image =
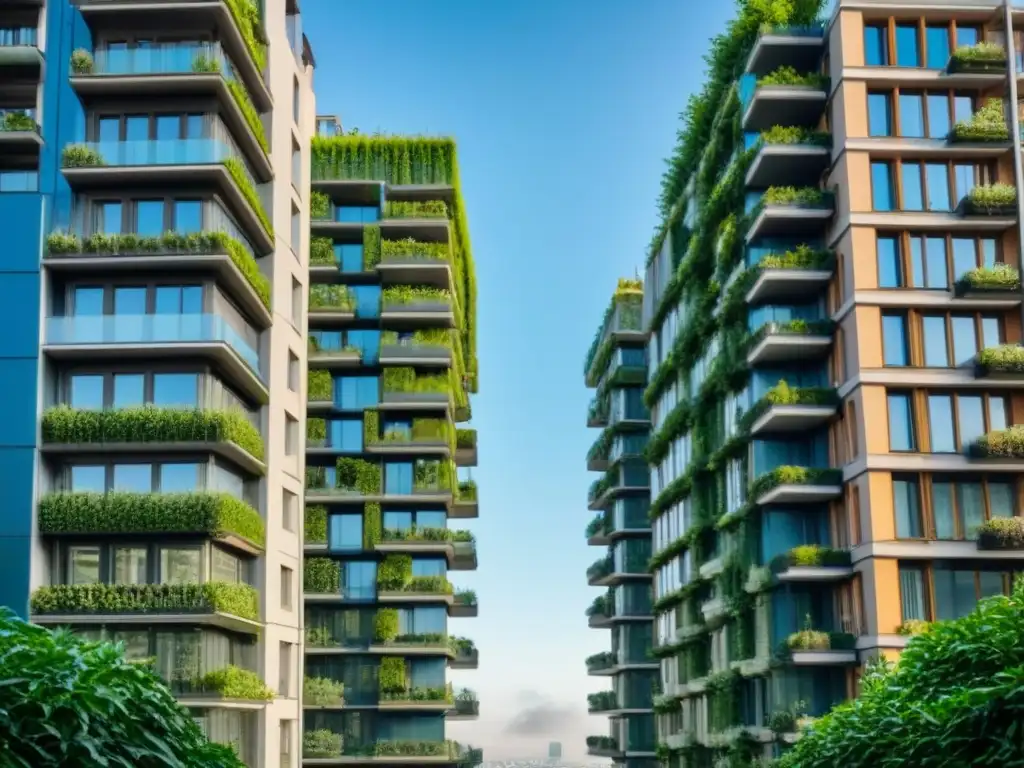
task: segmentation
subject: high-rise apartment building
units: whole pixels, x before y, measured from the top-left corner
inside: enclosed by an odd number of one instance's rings
[[[891,658],[928,622],[963,616],[983,597],[1008,591],[1012,573],[1021,569],[1019,512],[1024,468],[1024,402],[1021,398],[1020,145],[1016,100],[1024,9],[1007,10],[996,0],[838,0],[828,20],[794,16],[763,17],[746,5],[713,47],[706,87],[689,106],[685,130],[665,178],[662,205],[665,220],[647,267],[645,303],[653,432],[650,441],[656,632],[664,695],[656,701],[662,752],[673,766],[708,766],[727,753],[731,760],[768,756],[799,736],[799,723],[856,694],[864,662],[879,655]]]
[[[138,0],[13,0],[0,9],[0,219],[5,223],[5,248],[0,271],[0,306],[9,320],[0,345],[0,364],[10,416],[3,430],[2,461],[7,498],[0,537],[0,601],[44,625],[69,625],[88,637],[122,640],[129,658],[149,659],[214,741],[231,743],[249,766],[297,766],[299,756],[302,621],[300,511],[305,446],[296,433],[305,416],[303,307],[292,305],[293,285],[306,282],[309,142],[314,126],[311,53],[301,33],[296,4],[282,0]]]
[[[477,568],[475,537],[458,523],[478,516],[476,483],[457,474],[477,462],[476,430],[461,426],[471,418],[469,395],[477,389],[475,277],[454,142],[448,139],[345,135],[336,119],[321,117],[312,149],[310,288],[295,287],[296,295],[308,299],[309,335],[306,447],[304,608],[306,613],[304,754],[307,764],[414,762],[425,764],[478,763],[480,750],[466,750],[446,737],[446,720],[476,718],[479,704],[473,691],[453,689],[447,670],[477,668],[478,656],[472,640],[454,635],[451,619],[477,616],[476,593],[454,586],[452,575]]]
[[[651,556],[651,528],[648,516],[650,501],[649,475],[644,453],[650,430],[650,415],[643,401],[647,367],[642,317],[643,288],[640,280],[620,279],[585,361],[585,384],[597,390],[587,413],[587,427],[602,429],[587,455],[587,469],[604,473],[590,487],[588,507],[596,513],[586,528],[587,543],[606,551],[587,571],[588,584],[604,589],[587,611],[590,627],[611,630],[611,650],[586,658],[588,674],[609,679],[609,690],[589,695],[589,712],[609,714],[609,735],[587,737],[588,754],[610,758],[631,768],[649,768],[655,764],[655,725],[651,699],[658,683],[658,663],[651,658],[652,624],[651,575],[647,567]]]

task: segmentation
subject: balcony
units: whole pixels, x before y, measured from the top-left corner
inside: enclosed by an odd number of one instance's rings
[[[453,295],[446,291],[424,287],[396,286],[385,287],[381,295],[381,321],[387,328],[395,330],[422,330],[425,325],[432,329],[441,328],[454,329],[456,319]]]
[[[451,646],[455,654],[448,665],[453,669],[465,670],[478,669],[479,665],[479,652],[471,640],[463,638],[452,638]]]
[[[212,453],[226,459],[251,475],[258,476],[265,473],[263,437],[243,413],[232,410],[164,408],[153,406],[105,410],[78,409],[61,405],[45,410],[42,420],[42,452],[59,457],[83,456],[112,453],[137,454],[141,453],[180,454]]]
[[[745,300],[748,305],[781,303],[787,300],[801,298],[821,291],[828,285],[835,268],[834,255],[829,251],[818,251],[804,245],[789,251],[766,255],[754,265],[758,270],[757,276],[748,290]]]
[[[619,749],[617,739],[607,736],[589,736],[586,738],[587,754],[594,757],[611,758],[613,759],[624,756],[624,752]]]
[[[384,331],[381,335],[380,360],[381,365],[445,368],[452,364],[452,347],[457,341],[450,336],[452,332],[441,329],[418,329],[407,337],[400,337],[396,331]]]
[[[457,618],[474,618],[478,616],[478,603],[476,593],[471,590],[460,590],[455,593],[453,602],[448,611],[449,616]]]
[[[790,387],[785,381],[781,381],[741,417],[740,426],[751,436],[802,432],[818,428],[828,422],[838,412],[839,398],[836,390],[831,388],[812,388]]]
[[[954,287],[954,294],[957,299],[966,299],[977,301],[1007,302],[1006,306],[1014,306],[1021,298],[1021,283],[1019,270],[1005,263],[997,263],[993,265],[971,269],[958,278]]]
[[[462,756],[455,742],[379,741],[375,744],[360,747],[346,744],[342,735],[328,729],[306,730],[303,735],[303,765],[310,766],[404,765],[424,765],[458,763]]]
[[[188,29],[197,38],[216,40],[236,67],[236,73],[246,85],[260,111],[269,111],[272,104],[271,96],[263,77],[267,61],[267,36],[260,22],[261,14],[258,5],[251,0],[133,0],[127,3],[123,0],[77,0],[76,4],[86,22],[94,33],[111,34],[125,29],[158,31],[169,29]]]
[[[826,356],[832,344],[833,324],[829,321],[810,321],[797,320],[783,323],[770,322],[765,324],[755,332],[753,342],[747,355],[747,365],[758,366],[791,362],[797,360],[820,359]]]
[[[43,53],[39,50],[37,40],[37,29],[33,26],[0,26],[0,71],[5,82],[0,87],[0,93],[7,94],[9,89],[16,90],[14,83],[9,81],[24,81],[25,86],[34,85],[40,80],[44,61]],[[19,92],[27,93],[24,88]]]
[[[740,98],[743,111],[742,124],[743,131],[764,131],[778,125],[809,127],[816,125],[822,116],[828,96],[828,79],[813,72],[795,77],[782,76],[776,70],[757,78],[746,74],[740,81]]]
[[[759,476],[751,485],[749,497],[756,505],[801,504],[815,504],[830,501],[842,495],[842,471],[834,469],[819,469],[795,466],[781,466]]]
[[[459,481],[452,508],[449,513],[449,519],[476,519],[479,515],[478,491],[476,482],[472,480]]]
[[[642,315],[642,288],[632,285],[630,281],[620,281],[619,287],[606,314],[602,327],[592,344],[585,360],[585,374],[587,386],[596,386],[611,360],[613,350],[617,344],[642,344],[647,338],[643,330]]]
[[[43,351],[53,359],[80,362],[117,359],[123,361],[179,360],[184,357],[195,357],[209,361],[229,377],[232,383],[257,402],[266,403],[269,397],[268,389],[261,376],[259,356],[253,347],[223,317],[213,314],[193,314],[189,315],[113,315],[91,316],[80,315],[46,318]]]
[[[43,143],[35,117],[35,110],[6,109],[0,108],[0,158],[36,158]]]
[[[784,66],[789,66],[799,71],[815,71],[824,51],[824,24],[815,24],[801,27],[791,26],[777,27],[760,34],[746,62],[745,72],[759,76],[763,76],[775,71]]]
[[[823,583],[843,581],[853,576],[850,552],[813,545],[795,547],[787,553],[772,560],[769,567],[777,580],[783,583]]]
[[[646,569],[646,562],[637,562],[629,563],[624,566],[616,566],[613,557],[609,555],[594,562],[587,570],[587,583],[591,586],[611,586],[626,581],[649,580],[652,576]]]
[[[144,48],[100,49],[93,54],[77,50],[72,57],[70,83],[87,107],[104,100],[131,97],[173,97],[216,98],[220,107],[219,113],[261,181],[270,181],[274,175],[268,157],[269,147],[260,115],[272,107],[265,89],[256,89],[254,94],[261,104],[256,107],[246,87],[235,75],[235,68],[218,43],[153,43]]]
[[[455,462],[457,466],[464,467],[470,467],[477,466],[478,461],[477,444],[477,430],[469,428],[461,428],[456,430],[456,445]]]
[[[212,138],[191,139],[91,142],[65,146],[62,153],[63,174],[74,191],[93,192],[142,183],[148,186],[163,185],[213,185],[224,198],[257,251],[262,254],[273,251],[273,230],[255,182],[246,165],[223,140]]]
[[[747,187],[762,189],[774,186],[791,186],[796,187],[817,186],[831,162],[831,135],[803,129],[776,126],[762,134],[757,152],[747,172],[745,182]]]
[[[446,557],[449,569],[458,571],[473,570],[477,567],[477,557],[474,537],[469,531],[440,528],[422,528],[398,531],[394,530],[384,530],[380,540],[375,546],[376,551],[384,553],[432,554]]]
[[[448,720],[462,721],[463,720],[476,720],[479,716],[479,701],[475,692],[468,689],[463,689],[455,696],[453,704],[447,715]]]
[[[759,205],[748,214],[749,224],[745,236],[746,243],[750,243],[763,238],[783,237],[788,238],[817,237],[823,233],[834,212],[834,195],[814,187],[770,187],[764,194]]]
[[[790,654],[790,662],[796,666],[849,666],[858,664],[858,654],[855,649],[857,639],[852,635],[845,633],[831,633],[806,628],[787,637],[786,646]]]

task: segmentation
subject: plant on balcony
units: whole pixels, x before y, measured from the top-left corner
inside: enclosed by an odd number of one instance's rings
[[[608,532],[608,525],[605,512],[598,512],[592,520],[588,524],[585,530],[585,537],[589,539],[594,536],[603,535]]]
[[[994,518],[986,521],[979,526],[977,533],[978,550],[1024,550],[1024,518],[1018,517],[1010,517],[1008,518]]]
[[[469,428],[458,428],[456,431],[456,444],[459,449],[474,449],[477,445],[477,430]]]
[[[236,80],[226,79],[225,83],[242,113],[243,117],[263,151],[269,154],[269,146],[260,115],[256,109],[244,85]]]
[[[973,45],[957,47],[951,56],[948,66],[949,72],[980,71],[1001,71],[1006,69],[1007,63],[1007,53],[1005,48],[997,43],[983,41]]]
[[[244,584],[213,582],[206,582],[199,584],[162,584],[128,585],[99,584],[83,585],[55,585],[38,588],[31,596],[31,612],[38,614],[90,614],[218,612],[257,621],[259,615],[257,591],[252,587]]]
[[[326,193],[316,190],[310,192],[309,202],[310,218],[316,220],[326,220],[330,218],[331,200]]]
[[[588,657],[585,662],[588,669],[604,669],[615,666],[616,660],[616,654],[606,651],[594,654]]]
[[[817,72],[800,72],[791,66],[784,65],[758,79],[757,86],[764,86],[808,87],[818,89],[825,89],[828,83],[828,78]]]
[[[791,651],[817,651],[840,650],[852,650],[855,646],[855,637],[847,633],[830,633],[812,629],[812,622],[811,615],[806,615],[804,627],[801,631],[790,634],[785,643],[787,649]]]
[[[406,662],[402,657],[387,656],[381,658],[378,673],[379,692],[383,701],[389,694],[396,698],[407,693]]]
[[[303,758],[322,759],[341,758],[343,751],[343,735],[332,731],[323,727],[322,729],[308,730],[303,733]]]
[[[338,562],[326,557],[311,557],[306,559],[303,572],[303,587],[305,592],[313,594],[340,594],[340,566]]]
[[[403,260],[446,261],[451,258],[450,246],[446,243],[437,243],[419,242],[412,238],[408,238],[400,240],[381,240],[381,258],[383,262]]]
[[[399,617],[397,609],[391,608],[382,608],[377,611],[374,619],[373,640],[377,643],[385,643],[394,642],[399,636]]]
[[[381,302],[383,307],[394,306],[405,306],[421,304],[451,304],[451,295],[449,291],[442,289],[423,286],[394,285],[385,287],[382,292]]]
[[[191,768],[245,768],[230,747],[208,742],[200,727],[150,667],[125,660],[123,649],[112,643],[87,642],[71,631],[51,631],[14,617],[10,611],[0,608],[0,634],[4,639],[4,652],[0,658],[0,710],[3,714],[3,763],[9,767],[52,768],[56,766],[99,766],[98,755],[108,766],[187,766]]]
[[[5,112],[0,123],[0,131],[9,132],[34,132],[38,131],[38,125],[30,115],[19,112]]]
[[[913,636],[921,634],[928,631],[932,628],[933,623],[925,620],[915,619],[907,619],[902,622],[897,629],[897,634],[904,636]]]
[[[969,192],[965,199],[966,212],[971,214],[984,215],[998,215],[1011,213],[1015,210],[1017,195],[1015,185],[1001,183],[975,186]]]
[[[275,693],[264,682],[256,672],[230,665],[221,669],[206,673],[193,682],[194,687],[199,690],[210,693],[216,693],[226,699],[248,700],[255,701],[269,701],[274,699]]]
[[[73,75],[89,75],[93,73],[94,69],[94,59],[91,52],[85,49],[80,48],[73,51],[70,58],[70,66]]]
[[[1006,429],[992,431],[977,440],[970,450],[972,454],[980,458],[1006,458],[1019,459],[1024,458],[1024,425],[1012,425]]]
[[[834,328],[834,323],[830,320],[811,321],[800,319],[783,322],[767,322],[750,337],[750,343],[755,344],[766,336],[788,334],[814,336],[819,335],[830,335]]]
[[[64,147],[62,151],[62,167],[67,168],[93,167],[105,165],[105,161],[99,151],[91,147],[79,144],[73,144]]]
[[[318,505],[309,505],[305,507],[304,518],[304,539],[306,544],[327,544],[327,511],[326,507]]]
[[[452,388],[449,377],[443,374],[417,374],[416,369],[409,367],[385,367],[382,374],[382,388],[384,393],[415,393],[448,394]]]
[[[336,489],[347,491],[363,495],[373,495],[381,493],[381,465],[362,459],[347,457],[341,457],[336,462]]]
[[[238,186],[240,191],[253,210],[267,234],[272,238],[274,234],[273,227],[260,199],[251,177],[242,160],[236,157],[227,157],[222,162],[229,174]]]
[[[236,535],[259,545],[264,544],[265,528],[263,519],[254,508],[227,493],[214,492],[160,493],[113,492],[109,493],[72,492],[68,493],[48,493],[40,500],[38,510],[38,526],[41,534],[80,534],[195,533],[218,537]]]
[[[591,617],[602,617],[610,615],[611,604],[607,595],[598,595],[592,602],[585,612],[586,616]]]
[[[463,480],[458,483],[457,492],[457,499],[461,502],[476,502],[478,499],[478,490],[476,482],[472,480]]]
[[[761,199],[761,204],[765,206],[792,206],[814,208],[824,207],[831,199],[823,190],[813,187],[794,187],[790,186],[780,187],[771,186],[765,191]]]
[[[832,486],[839,485],[842,481],[842,471],[834,469],[822,469],[794,466],[780,466],[758,477],[751,485],[748,494],[748,498],[755,499],[780,486],[789,485],[814,486]]]
[[[619,278],[615,292],[608,306],[585,358],[584,373],[588,378],[588,382],[595,382],[610,362],[614,347],[612,331],[641,331],[642,319],[643,285],[641,280],[626,278]]]
[[[336,647],[340,644],[334,638],[331,631],[328,627],[323,626],[321,627],[306,627],[305,634],[305,641],[307,646],[321,648]]]
[[[830,250],[815,249],[806,244],[802,244],[791,250],[767,255],[759,261],[756,267],[763,270],[770,269],[830,270],[834,265],[834,255]]]
[[[452,703],[452,692],[446,687],[429,687],[419,686],[417,687],[410,687],[392,691],[381,691],[380,697],[381,701],[390,702],[425,702]],[[404,665],[404,658],[396,660]]]
[[[453,462],[446,460],[418,459],[413,466],[413,493],[439,493],[452,492],[456,473]]]
[[[234,443],[260,461],[264,456],[264,446],[262,437],[254,425],[240,412],[197,409],[178,409],[149,406],[99,411],[75,409],[64,404],[45,410],[42,421],[42,436],[45,443],[84,444],[115,443],[176,443],[181,442]]]
[[[398,331],[386,330],[381,332],[381,345],[390,345],[436,347],[452,350],[457,342],[457,337],[453,331],[448,329],[435,328],[431,329],[417,329],[408,334],[404,334],[400,340]]]
[[[462,589],[455,592],[454,597],[454,604],[468,606],[477,606],[477,596],[475,591],[466,589]]]
[[[334,251],[334,247],[333,240],[329,237],[312,237],[310,241],[310,266],[338,266],[338,261]]]
[[[987,348],[978,353],[976,360],[976,367],[979,375],[990,375],[995,373],[1014,374],[1024,374],[1024,347],[1014,344],[1008,344]]]
[[[992,266],[977,267],[967,271],[957,280],[955,288],[959,295],[971,291],[1001,291],[1006,292],[1020,290],[1020,276],[1018,270],[1013,266],[1003,263],[997,263]]]
[[[344,704],[344,683],[329,678],[316,676],[312,677],[307,676],[304,681],[303,688],[303,703],[312,706],[340,706]]]
[[[587,570],[587,576],[588,580],[592,580],[602,578],[609,575],[612,571],[612,560],[610,556],[605,556],[594,562]]]
[[[801,700],[793,703],[787,709],[775,710],[769,716],[767,722],[767,726],[776,736],[796,732],[798,727],[798,721],[805,715],[807,708],[806,702]]]
[[[780,380],[776,385],[767,391],[763,397],[744,413],[740,420],[739,425],[743,431],[749,430],[752,425],[763,415],[774,407],[789,406],[836,406],[840,402],[837,392],[834,388],[814,387],[790,387],[785,380]]]
[[[226,0],[226,4],[242,36],[256,66],[261,72],[265,69],[267,62],[267,47],[262,29],[262,22],[260,6],[253,0]]]
[[[1000,142],[1009,140],[1009,130],[1002,100],[997,98],[993,98],[986,101],[984,105],[967,120],[957,121],[950,135],[951,141],[968,142]]]
[[[306,430],[307,443],[311,445],[323,444],[326,440],[327,430],[325,418],[311,417],[307,419]]]
[[[384,218],[447,218],[449,213],[447,205],[442,201],[438,200],[420,201],[395,201],[389,200],[385,202]]]
[[[203,51],[199,51],[194,55],[191,66],[191,72],[198,74],[218,74],[222,72],[221,62],[215,55],[209,54]]]
[[[333,399],[333,378],[330,372],[326,370],[309,370],[307,377],[307,400],[310,402],[331,402]]]
[[[793,548],[788,552],[773,559],[771,569],[775,571],[780,571],[796,567],[840,567],[849,566],[851,562],[850,552],[846,550],[840,550],[818,545],[802,545]]]
[[[335,284],[318,284],[310,285],[309,292],[309,310],[316,310],[320,309],[347,312],[353,312],[355,308],[355,298],[347,285]]]
[[[407,541],[440,542],[474,542],[475,538],[471,531],[433,527],[415,527],[399,530],[387,529],[382,532],[381,540],[386,542]]]
[[[613,690],[588,694],[588,710],[592,712],[606,711],[617,708],[618,704],[616,695]]]
[[[760,134],[761,141],[767,145],[810,145],[827,147],[831,145],[831,133],[795,126],[786,126],[776,125]]]
[[[588,736],[586,739],[586,745],[590,748],[606,751],[614,751],[618,750],[618,744],[615,738],[608,736]]]
[[[374,756],[382,757],[389,756],[399,757],[403,756],[410,757],[420,756],[424,757],[437,756],[453,756],[458,752],[453,742],[445,741],[433,741],[390,740],[376,742],[372,751]]]

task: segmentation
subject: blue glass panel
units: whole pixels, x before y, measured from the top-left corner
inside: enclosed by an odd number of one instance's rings
[[[893,181],[891,173],[891,165],[887,162],[871,162],[871,168],[873,207],[875,211],[889,211],[893,209],[894,194]]]
[[[790,305],[766,305],[748,310],[748,328],[752,331],[756,330],[767,323],[785,323],[795,320],[801,320],[812,321],[824,319],[824,312],[821,302],[812,304]]]
[[[753,401],[757,401],[781,381],[785,381],[792,387],[822,387],[827,386],[827,371],[825,362],[809,362],[787,368],[772,368],[754,369],[751,376],[750,389]]]
[[[358,350],[363,361],[368,364],[374,364],[379,360],[380,350],[380,340],[381,332],[378,330],[352,330],[348,332],[346,341],[348,345]]]
[[[896,65],[903,67],[916,67],[921,66],[918,33],[918,26],[914,24],[897,24],[896,29],[895,43],[896,47]]]
[[[888,366],[905,366],[909,364],[908,347],[906,333],[906,316],[899,314],[882,314],[883,334],[884,364]]]
[[[928,210],[932,211],[947,212],[952,209],[949,186],[949,175],[945,164],[928,163],[925,168],[927,184]]]
[[[361,419],[332,419],[327,422],[327,441],[326,445],[344,452],[357,453],[363,451],[363,423]]]
[[[896,394],[890,393],[887,399],[888,403],[889,421],[890,451],[913,451],[915,444],[909,396],[902,394]]]
[[[788,552],[795,547],[805,545],[827,545],[829,541],[829,528],[827,514],[809,509],[800,509],[766,508],[763,513],[761,527],[761,548],[762,562],[767,565],[773,559]]]
[[[869,136],[876,137],[892,136],[891,100],[889,93],[868,93]]]
[[[924,195],[922,186],[921,165],[917,163],[903,163],[901,176],[902,180],[902,204],[901,209],[907,211],[924,211]]]
[[[879,236],[877,240],[878,275],[879,288],[898,288],[904,285],[900,252],[900,241],[897,237]]]
[[[414,658],[409,660],[409,675],[411,687],[416,688],[424,687],[431,688],[437,688],[444,687],[446,683],[446,674],[447,662],[442,658],[436,658],[418,659]]]
[[[864,26],[865,54],[865,65],[870,66],[885,66],[889,64],[887,27],[883,26]]]
[[[413,464],[406,462],[404,463],[385,463],[385,493],[390,494],[411,494],[413,487]]]
[[[350,376],[343,376],[334,378],[334,403],[336,407],[346,410],[360,410],[370,407],[374,407],[379,404],[379,378],[371,376],[362,377]]]
[[[350,286],[349,289],[355,297],[355,313],[358,318],[380,318],[381,288],[379,285],[361,285],[359,286]]]
[[[802,433],[798,439],[786,440],[780,439],[752,441],[751,457],[752,461],[751,471],[754,478],[779,467],[788,465],[818,468],[829,466],[827,434],[821,431]]]
[[[341,592],[345,598],[353,600],[376,600],[377,587],[376,582],[376,563],[371,561],[350,561],[342,563],[342,583]]]
[[[949,110],[949,98],[944,94],[939,95],[929,94],[927,98],[928,126],[928,137],[933,138],[946,138],[951,129]]]
[[[363,519],[361,514],[336,514],[329,517],[329,545],[331,550],[361,550],[363,545]]]
[[[447,571],[447,561],[443,558],[429,558],[424,557],[412,559],[412,575],[415,577],[442,577],[446,575]]]
[[[342,272],[351,273],[358,273],[364,271],[364,253],[362,244],[336,244],[333,246],[336,262]]]
[[[918,94],[900,94],[899,99],[900,128],[901,136],[911,138],[921,138],[925,136],[924,123],[924,112],[923,97]]]
[[[927,26],[926,31],[926,38],[927,59],[926,66],[933,69],[945,69],[949,61],[950,55],[949,30],[948,26]]]

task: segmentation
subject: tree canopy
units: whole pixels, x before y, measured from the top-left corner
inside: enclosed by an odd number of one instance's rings
[[[912,639],[895,665],[879,661],[871,665],[862,679],[862,694],[856,699],[838,706],[814,723],[800,741],[777,762],[780,768],[1024,768],[1024,578],[1017,583],[1010,597],[995,597],[982,601],[973,613],[958,620],[938,623]]]
[[[66,630],[51,631],[23,622],[6,609],[0,609],[0,768],[79,768],[86,766],[113,768],[246,768],[230,747],[209,743],[186,709],[181,707],[157,675],[145,665],[128,663],[119,644],[85,642]]]

